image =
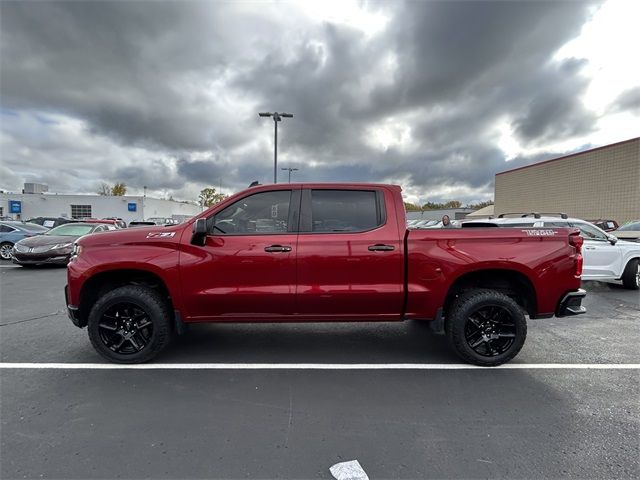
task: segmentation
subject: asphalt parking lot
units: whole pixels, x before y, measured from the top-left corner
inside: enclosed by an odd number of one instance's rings
[[[0,432],[0,477],[8,478],[331,478],[329,467],[338,462],[357,459],[372,480],[386,478],[640,478],[640,293],[600,283],[586,282],[588,314],[575,318],[530,321],[527,343],[513,363],[518,369],[457,369],[460,364],[441,338],[431,334],[425,326],[414,322],[391,324],[323,324],[205,325],[192,330],[155,361],[175,369],[70,369],[68,365],[36,369],[43,364],[104,364],[89,344],[85,330],[76,329],[65,316],[63,292],[65,269],[23,269],[4,264],[0,268],[1,427]],[[262,369],[250,364],[328,364],[327,369]],[[369,370],[351,369],[347,364],[367,364]],[[386,367],[391,364],[410,364],[401,370]],[[217,364],[216,368],[199,368],[196,364]],[[541,368],[554,363],[563,368]]]

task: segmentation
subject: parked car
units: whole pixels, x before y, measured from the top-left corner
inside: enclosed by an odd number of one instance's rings
[[[619,225],[615,220],[604,220],[601,219],[597,220],[589,220],[589,222],[595,225],[602,230],[606,232],[611,232],[617,229],[618,229]]]
[[[68,223],[76,222],[78,220],[61,217],[34,217],[26,220],[27,223],[31,223],[35,224],[40,225],[47,228],[52,228]]]
[[[32,224],[18,221],[0,221],[0,258],[6,261],[11,260],[12,251],[14,244],[23,239],[37,235],[41,235],[49,230],[36,224]]]
[[[168,345],[173,334],[183,332],[186,324],[208,322],[375,321],[426,320],[434,331],[445,333],[454,351],[464,360],[482,366],[495,366],[514,358],[524,344],[527,329],[525,314],[534,319],[585,313],[581,303],[586,292],[580,288],[582,238],[575,228],[557,228],[542,236],[537,229],[487,229],[476,231],[458,229],[408,230],[400,186],[369,184],[280,184],[257,186],[234,195],[181,225],[123,230],[104,235],[91,235],[79,238],[67,269],[68,283],[65,293],[69,316],[77,327],[87,327],[92,346],[104,357],[116,363],[139,363],[152,359]]]
[[[118,226],[118,228],[127,228],[127,224],[126,223],[122,218],[118,217],[107,217],[102,220],[111,220],[115,221],[116,226]]]
[[[172,218],[166,217],[151,217],[147,219],[148,222],[152,222],[157,225],[176,225],[180,222]]]
[[[436,220],[419,220],[410,226],[412,228],[424,228],[432,226],[437,224],[439,222]]]
[[[156,226],[156,223],[152,221],[136,220],[129,222],[128,228],[135,227],[141,227]]]
[[[117,220],[109,219],[86,218],[85,219],[84,217],[81,221],[81,222],[86,223],[95,223],[112,225],[116,227],[116,228],[120,228],[120,227]]]
[[[559,217],[545,216],[538,214],[526,214],[526,216],[511,218],[506,217],[490,219],[473,220],[462,223],[463,228],[470,228],[487,226],[506,227],[545,227],[550,228],[563,227],[574,227],[579,229],[585,241],[584,248],[584,270],[582,276],[582,280],[615,281],[621,281],[625,288],[636,290],[640,288],[640,273],[639,269],[640,257],[640,244],[619,239],[615,235],[606,232],[587,221],[571,218],[563,214]],[[547,230],[548,233],[555,230]]]
[[[73,242],[82,236],[92,233],[102,232],[110,230],[117,230],[115,226],[111,224],[89,223],[82,223],[76,222],[58,226],[47,231],[42,235],[21,240],[15,244],[12,250],[12,258],[14,263],[25,266],[48,264],[66,265],[68,262],[73,249]]]
[[[617,237],[624,240],[631,241],[640,242],[640,220],[630,222],[620,227],[612,233]]]

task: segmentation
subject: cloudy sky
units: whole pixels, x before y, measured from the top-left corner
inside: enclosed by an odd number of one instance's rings
[[[20,191],[23,181],[45,182],[57,193],[95,192],[98,183],[124,181],[132,194],[141,193],[145,184],[152,195],[194,200],[205,185],[236,192],[256,179],[265,184],[273,180],[273,121],[257,117],[259,111],[288,111],[296,116],[280,124],[279,166],[300,168],[293,178],[300,181],[368,181],[401,183],[408,200],[422,202],[458,199],[464,202],[492,199],[494,173],[568,152],[633,138],[640,133],[640,68],[638,60],[640,1],[579,2],[360,2],[327,1],[305,2],[75,2],[1,1],[0,90],[0,190]]]

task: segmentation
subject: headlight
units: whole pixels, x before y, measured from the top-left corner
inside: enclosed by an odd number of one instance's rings
[[[17,252],[26,252],[30,249],[29,248],[18,243],[14,245],[14,250]]]
[[[56,244],[51,247],[50,246],[50,250],[62,250],[66,249],[71,250],[74,244],[70,242],[68,243],[66,243]]]
[[[72,258],[80,255],[83,249],[84,248],[76,243],[74,243],[73,246],[72,252],[71,254]]]

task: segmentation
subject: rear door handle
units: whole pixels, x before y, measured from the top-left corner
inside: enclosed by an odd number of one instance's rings
[[[272,245],[264,248],[265,252],[273,253],[282,252],[289,252],[293,249],[289,246],[276,245]]]
[[[379,244],[375,244],[377,245],[372,245],[368,247],[369,252],[370,251],[391,251],[395,250],[395,247],[391,245]]]

